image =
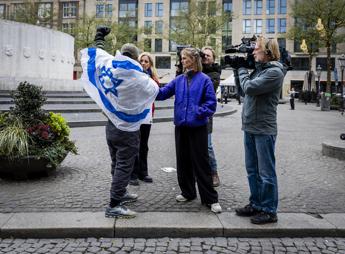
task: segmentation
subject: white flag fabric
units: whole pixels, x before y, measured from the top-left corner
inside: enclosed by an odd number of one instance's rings
[[[154,101],[159,91],[158,85],[148,75],[144,73],[140,64],[136,61],[117,52],[114,57],[103,50],[98,48],[86,48],[81,51],[81,62],[83,73],[81,78],[84,88],[89,95],[102,109],[112,123],[119,129],[125,131],[135,131],[139,129],[141,124],[149,122],[152,117],[151,109]]]

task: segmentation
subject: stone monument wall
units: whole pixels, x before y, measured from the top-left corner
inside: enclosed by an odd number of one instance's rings
[[[4,20],[0,20],[0,53],[1,57],[0,66],[0,90],[12,90],[16,88],[19,82],[25,80],[34,84],[42,86],[44,90],[69,90],[73,91],[82,89],[79,82],[73,80],[73,67],[75,62],[74,57],[74,38],[68,34],[38,26]]]

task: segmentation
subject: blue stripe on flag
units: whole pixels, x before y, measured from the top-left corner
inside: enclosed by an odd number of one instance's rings
[[[132,70],[132,69],[136,70],[140,72],[143,72],[141,68],[138,66],[127,60],[125,61],[119,61],[113,60],[112,63],[114,68],[120,68],[128,70]]]
[[[110,112],[114,114],[120,119],[127,122],[137,122],[143,119],[145,119],[150,110],[151,109],[146,109],[142,112],[138,114],[132,115],[122,112],[116,110],[111,103],[97,86],[95,78],[96,74],[96,67],[95,63],[96,53],[96,48],[88,48],[88,57],[89,55],[88,66],[87,71],[89,80],[97,89],[99,93],[99,95],[105,108]],[[130,64],[123,65],[128,67],[132,66],[132,67],[128,69],[134,69],[136,68],[133,68],[134,65],[137,69],[138,67],[140,72],[141,71],[139,67],[129,62]],[[115,62],[119,62],[117,61],[113,61],[113,66]],[[116,68],[115,65],[114,68]]]

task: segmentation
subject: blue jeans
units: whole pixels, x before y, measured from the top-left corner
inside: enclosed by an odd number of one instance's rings
[[[215,156],[214,150],[212,144],[212,142],[211,133],[208,133],[208,147],[209,161],[212,173],[217,173],[217,162]]]
[[[275,145],[276,135],[261,135],[244,132],[245,162],[250,190],[250,196],[249,200],[251,205],[258,210],[276,214],[277,211],[278,201],[278,191],[277,178],[275,170]]]

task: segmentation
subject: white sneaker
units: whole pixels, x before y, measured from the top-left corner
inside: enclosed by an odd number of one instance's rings
[[[219,203],[213,203],[215,204],[211,204],[211,211],[215,213],[221,213],[222,211],[222,209]]]
[[[176,196],[176,201],[179,202],[186,202],[189,200],[187,199],[182,195],[181,194]]]

